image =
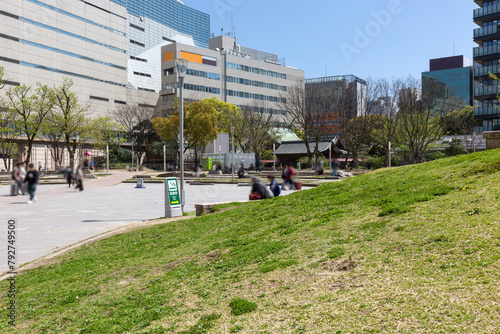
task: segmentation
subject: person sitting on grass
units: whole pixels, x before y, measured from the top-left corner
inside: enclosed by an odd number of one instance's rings
[[[280,196],[281,192],[281,190],[280,186],[276,180],[274,175],[268,175],[268,180],[270,183],[269,187],[274,196],[275,197],[276,197]]]
[[[273,195],[271,192],[266,186],[263,181],[254,176],[251,179],[251,192],[249,198],[249,200],[259,200],[273,197]]]

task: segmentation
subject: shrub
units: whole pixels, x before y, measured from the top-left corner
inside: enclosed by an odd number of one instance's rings
[[[237,316],[242,314],[249,313],[253,311],[257,308],[257,304],[246,300],[241,298],[234,298],[229,304],[230,307],[233,315]]]

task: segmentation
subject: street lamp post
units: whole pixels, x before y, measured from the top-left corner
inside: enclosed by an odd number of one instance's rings
[[[232,139],[231,157],[231,163],[232,177],[232,181],[234,181],[234,135],[235,127],[230,127]]]
[[[106,148],[106,172],[109,173],[109,145],[107,145]]]
[[[167,170],[166,163],[166,145],[163,145],[163,158],[164,172],[168,171]]]
[[[177,73],[180,89],[180,144],[180,192],[181,208],[184,212],[185,199],[184,188],[184,106],[183,91],[184,79],[187,71],[188,65],[188,60],[182,59],[176,59],[176,65]]]
[[[273,143],[273,171],[276,171],[276,145],[277,144]]]

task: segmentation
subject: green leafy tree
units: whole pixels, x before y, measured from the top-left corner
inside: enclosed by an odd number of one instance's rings
[[[190,149],[196,149],[200,146],[204,148],[210,142],[216,139],[218,134],[217,121],[217,115],[216,111],[210,104],[201,101],[189,103],[185,102],[184,132],[185,138],[184,152]],[[168,141],[173,140],[178,142],[179,138],[180,118],[178,111],[167,117],[159,117],[152,120],[153,128],[161,138]]]
[[[62,140],[68,152],[71,166],[74,166],[76,153],[83,143],[89,141],[92,134],[91,128],[91,123],[87,117],[92,107],[90,104],[81,104],[76,93],[72,91],[73,81],[68,78],[64,78],[62,85],[53,89],[54,100],[56,109],[55,111],[58,129],[62,136]]]
[[[461,110],[455,110],[446,115],[443,119],[444,124],[445,128],[446,134],[453,135],[469,135],[474,132],[474,128],[481,125],[480,121],[474,118],[473,106],[468,106]]]
[[[113,121],[110,117],[101,117],[103,116],[90,120],[91,128],[91,135],[92,141],[96,147],[102,151],[105,151],[108,145],[110,149],[114,149],[120,145],[118,144],[126,140],[121,136],[120,137],[120,132],[123,131],[123,126],[117,122]]]
[[[219,132],[224,133],[231,133],[231,127],[235,127],[242,122],[242,117],[240,108],[233,104],[227,102],[221,101],[214,97],[213,98],[201,100],[200,102],[208,104],[214,108],[216,112],[217,120],[217,127]]]
[[[0,153],[2,157],[4,164],[7,170],[11,170],[11,162],[15,155],[19,153],[19,149],[18,145],[16,141],[20,134],[19,128],[18,115],[7,108],[0,108]]]
[[[24,84],[16,87],[10,88],[7,93],[7,96],[9,100],[9,107],[16,115],[19,119],[20,130],[27,140],[27,151],[26,162],[30,162],[34,140],[37,138],[40,133],[40,129],[47,116],[52,110],[54,108],[55,98],[53,90],[46,85],[38,83],[35,89]]]

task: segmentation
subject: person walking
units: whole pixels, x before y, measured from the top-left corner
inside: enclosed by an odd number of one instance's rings
[[[24,179],[21,170],[22,163],[17,163],[13,170],[12,175],[12,179],[13,179],[15,183],[17,188],[15,191],[15,195],[17,195],[20,193],[25,196]]]
[[[68,184],[69,189],[70,188],[73,182],[73,169],[69,166],[65,168],[66,180]]]
[[[289,189],[294,189],[295,187],[293,180],[293,176],[298,175],[297,172],[295,172],[291,163],[289,163],[286,169],[284,185],[289,187]]]
[[[27,190],[26,189],[26,185],[24,180],[25,180],[27,174],[26,167],[26,162],[21,162],[20,165],[20,171],[22,182],[21,187],[22,185],[22,191],[23,195],[26,194]]]
[[[339,162],[336,160],[334,160],[332,164],[332,177],[337,177],[338,175]]]
[[[269,187],[274,196],[275,197],[276,197],[280,196],[281,192],[281,191],[280,187],[278,183],[275,179],[275,176],[270,174],[267,178],[270,183]]]
[[[38,182],[39,182],[39,174],[35,167],[33,163],[28,164],[28,172],[26,173],[25,184],[26,182],[28,192],[30,197],[28,203],[28,204],[32,204],[32,203],[37,201],[36,195],[35,195]]]
[[[76,184],[75,190],[79,189],[79,191],[83,191],[84,190],[83,183],[84,176],[83,173],[83,165],[79,165],[75,171],[74,174],[75,174],[74,177],[76,181],[77,186]]]

